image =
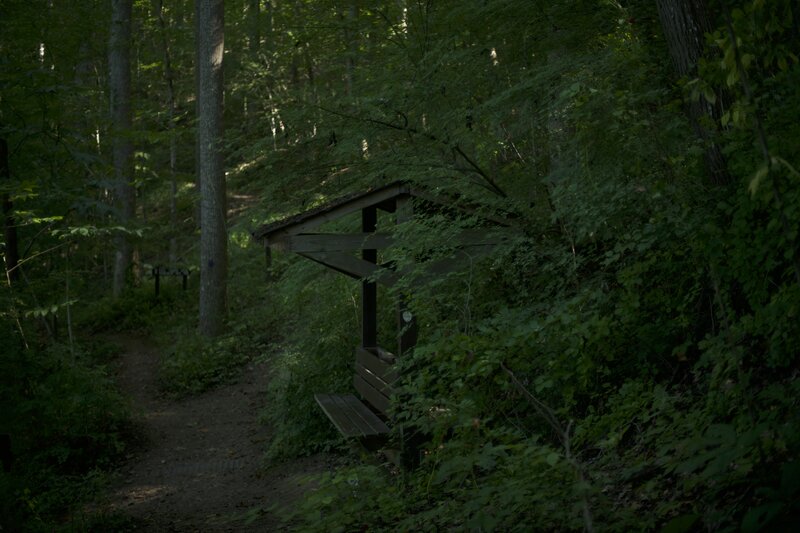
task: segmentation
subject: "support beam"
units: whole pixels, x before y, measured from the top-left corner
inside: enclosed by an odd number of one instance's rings
[[[265,245],[265,265],[266,281],[273,281],[275,277],[274,275],[273,266],[272,249],[269,245]]]
[[[289,235],[277,241],[271,241],[271,247],[279,250],[299,253],[318,252],[356,251],[367,248],[382,249],[394,245],[394,239],[390,235],[377,233],[331,234],[324,234],[314,233],[310,234]]]
[[[287,235],[304,233],[317,228],[327,222],[339,219],[349,214],[362,210],[375,209],[378,204],[388,208],[389,204],[384,202],[391,201],[396,195],[408,193],[409,189],[406,185],[398,183],[341,203],[330,208],[310,215],[300,215],[299,220],[284,228],[271,231],[258,230],[252,234],[257,240],[267,238],[271,241],[282,238]]]
[[[373,347],[377,346],[377,289],[376,282],[365,280],[362,283],[362,347]],[[377,210],[375,205],[362,208],[362,231],[365,233],[374,233],[377,225]],[[365,262],[372,263],[373,265],[377,263],[377,249],[362,249],[362,258]]]
[[[272,239],[269,244],[272,249],[283,251],[289,251],[297,253],[355,251],[365,249],[384,249],[398,244],[395,238],[388,234],[382,233],[364,233],[342,234],[316,233],[305,233],[294,235],[288,235],[278,239]],[[483,228],[469,228],[461,231],[448,240],[449,245],[467,246],[497,244],[507,238],[508,231],[504,234]]]
[[[341,273],[357,279],[373,278],[378,282],[388,286],[392,286],[397,282],[398,276],[390,271],[380,268],[382,267],[366,260],[340,252],[306,252],[298,254]]]
[[[398,340],[397,355],[402,356],[411,350],[416,345],[418,334],[418,330],[416,318],[410,309],[407,304],[408,298],[408,294],[400,293],[398,303],[396,317],[397,322]],[[396,224],[402,224],[411,220],[413,216],[413,204],[409,195],[404,195],[396,198]]]

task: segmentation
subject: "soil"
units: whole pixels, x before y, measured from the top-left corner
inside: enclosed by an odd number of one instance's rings
[[[259,422],[259,413],[264,407],[264,397],[270,374],[265,363],[253,363],[246,367],[238,381],[190,398],[179,400],[169,399],[160,393],[157,382],[158,350],[154,344],[140,337],[126,336],[112,339],[124,349],[120,359],[119,380],[121,389],[130,397],[145,436],[144,443],[121,469],[121,479],[110,495],[108,511],[126,516],[143,531],[170,532],[275,531],[281,529],[280,514],[292,507],[307,491],[314,489],[313,477],[335,467],[335,458],[327,455],[316,455],[266,470],[262,468],[262,457],[271,437],[270,429]]]

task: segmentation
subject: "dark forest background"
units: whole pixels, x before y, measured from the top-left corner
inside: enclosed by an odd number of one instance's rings
[[[163,385],[167,394],[194,394],[227,379],[247,360],[268,356],[277,370],[264,418],[278,433],[264,453],[271,463],[322,450],[348,452],[312,399],[315,392],[350,391],[353,347],[358,343],[358,283],[291,255],[275,255],[267,271],[262,247],[249,238],[255,228],[350,193],[401,180],[475,210],[474,217],[421,212],[395,232],[406,245],[394,253],[398,263],[449,255],[453,233],[491,214],[513,220],[514,234],[490,254],[449,275],[406,278],[421,332],[414,354],[404,357],[395,431],[422,433],[421,465],[402,472],[358,462],[325,479],[291,519],[297,529],[340,530],[530,530],[781,530],[798,521],[800,436],[798,362],[800,347],[800,8],[793,0],[382,0],[229,0],[224,3],[224,132],[216,131],[213,145],[224,158],[223,234],[223,306],[202,310],[200,294],[202,145],[197,143],[198,95],[195,5],[183,0],[133,1],[126,34],[118,0],[4,0],[0,5],[0,182],[4,227],[0,292],[0,434],[10,436],[13,469],[0,474],[0,525],[31,530],[114,528],[103,521],[75,525],[75,512],[101,493],[114,466],[137,437],[126,402],[113,384],[114,331],[136,331],[161,343]],[[188,292],[170,278],[156,299],[149,273],[156,264],[191,269]],[[382,335],[394,346],[393,292],[386,291]],[[128,86],[119,75],[125,49],[130,61]],[[129,87],[128,115],[116,98]],[[216,320],[213,332],[197,325]]]

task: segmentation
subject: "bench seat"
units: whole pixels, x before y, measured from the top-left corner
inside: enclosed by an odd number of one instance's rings
[[[390,430],[387,425],[360,400],[353,395],[323,394],[314,394],[316,402],[342,435],[346,437],[373,437],[388,434]]]

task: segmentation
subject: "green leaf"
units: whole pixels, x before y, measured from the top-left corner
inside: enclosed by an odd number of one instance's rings
[[[750,509],[743,518],[740,530],[744,533],[757,532],[769,524],[780,512],[785,505],[781,502],[769,502],[769,503]]]
[[[751,196],[755,195],[763,178],[766,177],[769,171],[769,167],[764,163],[754,175],[749,184],[748,189],[751,195]]]
[[[560,458],[560,454],[559,454],[555,452],[552,452],[546,456],[545,461],[551,467],[556,465]]]
[[[783,465],[781,472],[781,481],[780,488],[785,497],[790,498],[794,496],[800,489],[800,461],[794,461]]]
[[[700,517],[699,515],[691,513],[693,514],[685,514],[674,518],[661,529],[661,533],[683,533],[691,530],[694,525]]]
[[[707,101],[713,105],[716,101],[716,96],[712,88],[706,85],[703,89],[703,95],[706,100]]]
[[[738,80],[738,74],[736,70],[732,69],[728,74],[726,78],[726,84],[730,87],[734,86]]]

